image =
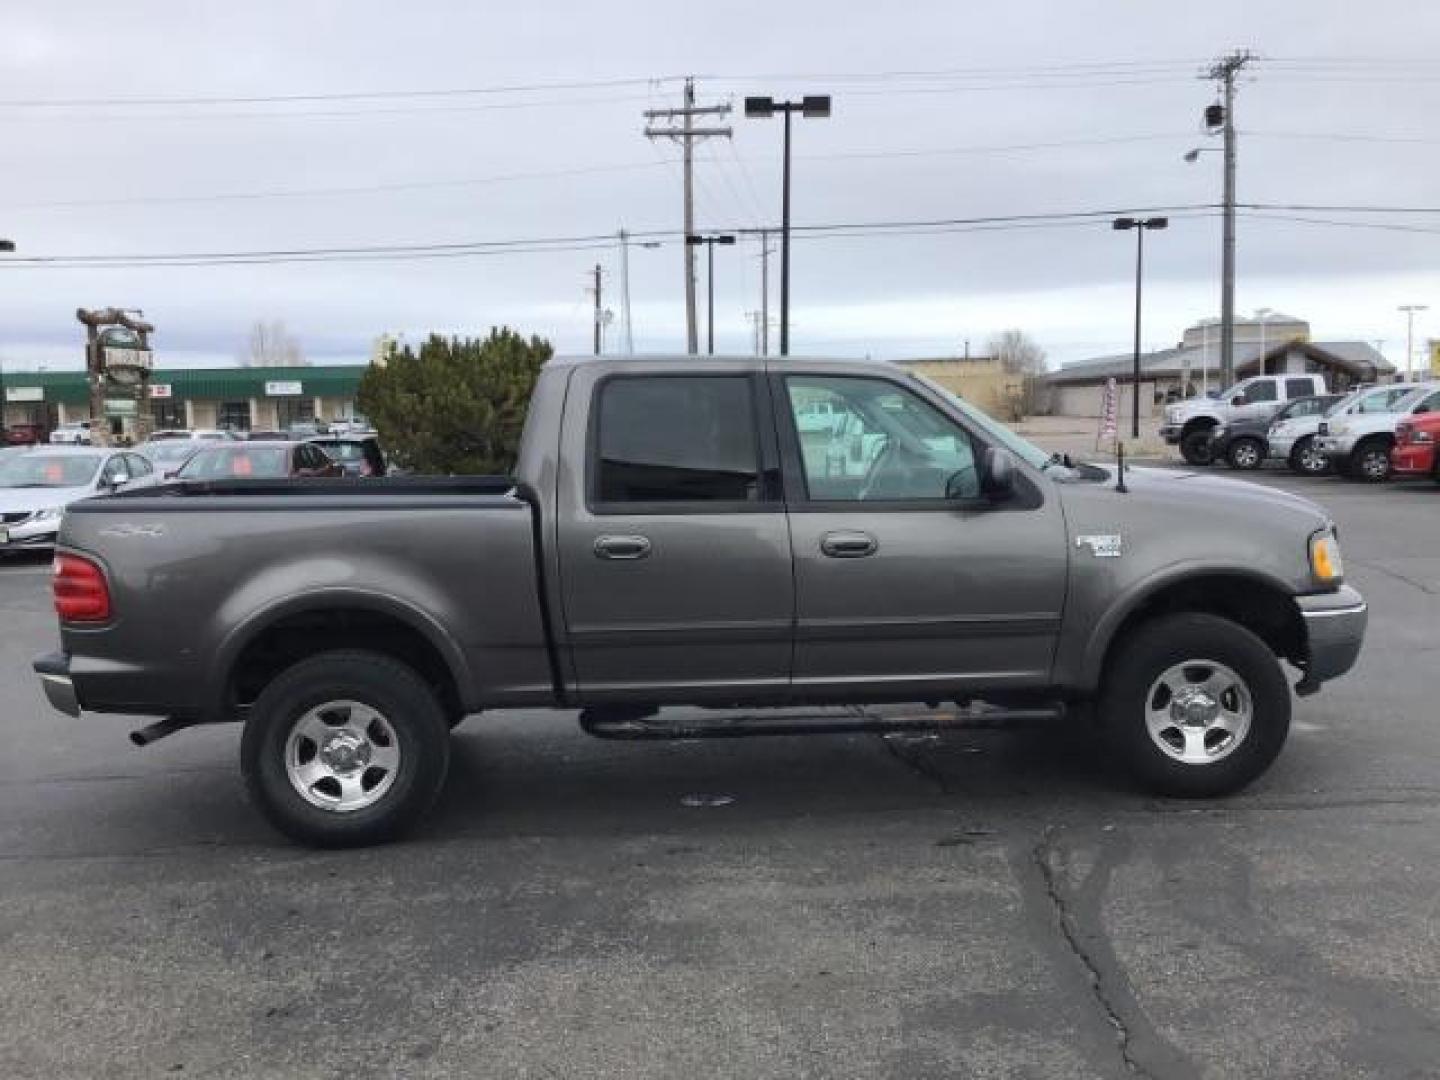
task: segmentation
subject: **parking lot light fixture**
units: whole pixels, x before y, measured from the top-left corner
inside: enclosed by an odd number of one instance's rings
[[[1137,238],[1133,364],[1132,375],[1132,439],[1139,439],[1139,400],[1141,381],[1141,327],[1143,260],[1143,238],[1145,231],[1168,228],[1168,217],[1139,218],[1119,217],[1112,220],[1112,228],[1117,231],[1136,230]]]
[[[789,320],[791,165],[791,115],[796,112],[807,118],[828,118],[831,114],[831,97],[827,95],[806,95],[798,101],[779,101],[767,96],[745,97],[745,114],[747,118],[768,119],[778,112],[784,116],[782,189],[780,354],[785,357],[789,352]]]

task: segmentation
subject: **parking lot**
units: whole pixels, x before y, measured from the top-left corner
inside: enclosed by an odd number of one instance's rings
[[[0,1077],[213,1076],[1044,1077],[1440,1076],[1440,764],[1435,663],[1440,662],[1440,487],[1427,482],[1370,486],[1266,471],[1246,478],[1316,498],[1338,521],[1349,577],[1371,602],[1372,622],[1358,670],[1297,705],[1289,746],[1271,772],[1244,795],[1214,803],[1157,802],[1126,789],[1081,727],[615,745],[583,737],[570,713],[476,716],[457,731],[450,782],[440,808],[413,840],[384,848],[319,854],[283,843],[247,806],[236,766],[238,728],[189,730],[140,752],[114,716],[71,721],[46,707],[28,662],[56,640],[42,559],[0,563],[0,678],[6,751],[0,758]]]

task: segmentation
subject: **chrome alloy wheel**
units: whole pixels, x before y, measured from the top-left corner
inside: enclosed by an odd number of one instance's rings
[[[1320,474],[1326,472],[1329,467],[1329,458],[1316,447],[1313,440],[1307,441],[1298,454],[1297,459],[1302,471],[1309,474]]]
[[[400,752],[395,730],[383,714],[366,704],[349,700],[330,701],[310,709],[295,722],[285,743],[285,766],[288,779],[298,794],[313,806],[340,814],[368,808],[383,798],[394,783],[400,764]]]
[[[1240,469],[1255,469],[1261,464],[1260,448],[1253,441],[1246,439],[1237,445],[1232,454],[1233,463]]]
[[[1254,714],[1253,700],[1247,684],[1233,669],[1214,661],[1194,659],[1169,667],[1152,684],[1145,701],[1147,730],[1153,742],[1166,755],[1185,764],[1202,765],[1222,760],[1238,748],[1249,732]]]

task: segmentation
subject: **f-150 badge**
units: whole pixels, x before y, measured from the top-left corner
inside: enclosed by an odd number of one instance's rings
[[[1078,535],[1075,540],[1077,548],[1088,546],[1091,550],[1093,556],[1097,558],[1118,558],[1123,554],[1122,537],[1118,534]]]

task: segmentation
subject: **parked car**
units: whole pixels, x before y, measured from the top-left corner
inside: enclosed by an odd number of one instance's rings
[[[1396,444],[1396,425],[1409,417],[1440,411],[1440,383],[1428,382],[1419,384],[1400,384],[1388,389],[1396,393],[1408,386],[1408,392],[1386,398],[1383,410],[1357,411],[1349,415],[1327,418],[1321,422],[1315,441],[1316,448],[1329,458],[1336,471],[1365,482],[1382,482],[1390,477],[1391,451]]]
[[[1218,399],[1200,397],[1164,407],[1164,420],[1158,432],[1167,444],[1178,446],[1185,461],[1193,465],[1209,464],[1214,459],[1211,444],[1212,429],[1217,425],[1243,420],[1262,419],[1269,420],[1284,404],[1297,398],[1322,395],[1328,392],[1322,375],[1316,374],[1255,375],[1223,391]]]
[[[289,441],[290,437],[287,432],[274,429],[250,429],[246,434],[246,440],[251,441]]]
[[[23,422],[11,425],[4,430],[3,444],[11,446],[26,446],[47,443],[48,431],[44,424]]]
[[[93,421],[86,420],[60,424],[49,435],[49,443],[60,445],[66,444],[81,445],[89,445],[92,441],[92,435]]]
[[[342,469],[319,448],[308,443],[288,442],[257,442],[226,445],[212,445],[201,447],[175,474],[175,479],[183,481],[206,481],[249,478],[266,479],[293,477],[337,477],[343,475]]]
[[[47,446],[27,450],[0,460],[0,552],[53,548],[64,510],[74,502],[94,495],[154,484],[154,470],[147,460],[134,452],[95,448]]]
[[[1396,429],[1396,442],[1391,454],[1392,471],[1396,476],[1409,477],[1428,475],[1440,484],[1440,454],[1436,448],[1440,440],[1440,410],[1422,414],[1414,414],[1398,423]]]
[[[203,447],[202,441],[187,438],[171,438],[158,441],[152,440],[137,446],[133,450],[151,462],[157,474],[166,479],[173,477],[183,464]]]
[[[1345,395],[1328,394],[1297,398],[1286,404],[1268,422],[1262,418],[1236,421],[1216,426],[1212,431],[1212,449],[1216,460],[1225,460],[1234,469],[1259,469],[1267,458],[1283,458],[1293,471],[1303,474],[1318,475],[1329,470],[1328,459],[1313,450],[1312,439],[1309,435],[1298,441],[1294,435],[1286,436],[1308,418],[1317,423],[1326,410],[1343,399]],[[1272,432],[1280,439],[1283,450],[1271,446]]]
[[[1353,666],[1367,621],[1365,600],[1346,584],[1334,527],[1321,508],[1302,498],[1228,480],[1153,470],[1074,465],[1035,447],[933,383],[885,362],[623,357],[549,361],[538,376],[513,476],[177,485],[80,503],[65,517],[54,585],[63,650],[34,662],[46,693],[57,709],[163,717],[131,737],[142,745],[196,723],[242,720],[241,767],[257,807],[289,837],[326,846],[375,842],[402,833],[433,805],[448,771],[448,730],[469,713],[508,706],[578,709],[584,730],[611,738],[801,733],[786,715],[754,711],[802,703],[990,701],[994,718],[1083,717],[1092,702],[1113,755],[1156,792],[1196,798],[1232,792],[1262,774],[1283,747],[1292,704],[1282,659],[1298,669],[1297,692],[1308,695]],[[816,475],[800,445],[797,403],[819,397],[884,443],[863,474]],[[663,705],[745,706],[747,715],[716,724],[653,715]],[[219,458],[266,445],[204,450]]]
[[[1285,460],[1291,470],[1302,475],[1321,475],[1330,472],[1330,459],[1315,446],[1320,424],[1331,419],[1362,413],[1388,411],[1390,404],[1409,393],[1415,384],[1381,386],[1369,385],[1356,388],[1332,404],[1319,415],[1290,416],[1273,424],[1267,437],[1269,456]]]
[[[373,436],[336,436],[332,434],[307,440],[311,445],[318,446],[350,476],[377,477],[386,476],[387,466],[377,438]]]

